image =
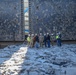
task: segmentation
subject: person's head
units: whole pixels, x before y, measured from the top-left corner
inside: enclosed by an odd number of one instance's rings
[[[37,33],[34,35],[37,36]]]
[[[50,35],[55,35],[53,33]]]
[[[49,35],[49,33],[46,34]]]
[[[56,35],[59,35],[59,33],[56,33]]]
[[[31,36],[34,36],[34,34],[31,34]]]
[[[59,36],[61,33],[62,32],[58,32]]]
[[[46,36],[46,34],[43,35]]]
[[[42,33],[39,34],[42,35]]]
[[[30,37],[30,34],[27,35]]]

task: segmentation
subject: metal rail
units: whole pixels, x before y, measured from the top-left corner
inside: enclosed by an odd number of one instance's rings
[[[22,44],[27,42],[25,41],[0,41],[0,48],[3,48],[9,45],[17,45]]]
[[[0,48],[6,47],[6,46],[10,45],[14,45],[18,44],[19,45],[20,44],[27,43],[26,39],[25,41],[0,41]],[[76,44],[76,40],[62,40],[62,43],[67,44]],[[56,43],[56,41],[53,42]]]

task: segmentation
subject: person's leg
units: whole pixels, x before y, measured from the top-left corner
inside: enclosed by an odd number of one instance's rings
[[[41,42],[41,47],[43,47],[43,42]]]
[[[33,48],[33,41],[31,41],[31,48]]]
[[[48,39],[48,47],[50,47],[50,41]]]
[[[45,41],[45,47],[47,47],[47,41]]]
[[[30,47],[30,42],[28,42],[28,47]]]
[[[36,49],[37,46],[37,42],[36,41],[34,45]]]
[[[29,47],[29,42],[27,42],[27,46]]]
[[[39,48],[39,42],[36,42],[35,44],[35,48]]]
[[[46,47],[47,47],[46,43],[48,42],[44,41],[45,48]]]
[[[62,42],[60,38],[60,46],[62,46]]]
[[[57,46],[59,46],[59,42],[57,38],[56,42],[57,40]]]
[[[36,41],[33,41],[33,47],[35,47]]]
[[[53,46],[53,41],[51,41],[51,45]]]
[[[41,46],[41,40],[40,42],[40,48]]]
[[[59,39],[59,46],[61,46],[61,39]]]
[[[32,47],[32,42],[30,42],[30,47]]]

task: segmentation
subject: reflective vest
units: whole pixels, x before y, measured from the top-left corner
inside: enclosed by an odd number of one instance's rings
[[[27,37],[27,41],[30,42],[31,41],[30,37]]]
[[[57,35],[56,38],[57,39],[60,37]]]

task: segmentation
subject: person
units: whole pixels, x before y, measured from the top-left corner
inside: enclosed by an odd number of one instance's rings
[[[47,39],[46,37],[47,41],[47,45],[49,49],[50,47],[50,36],[48,32],[47,35]]]
[[[44,38],[43,43],[44,41],[44,46],[47,47],[47,38],[46,34],[44,34]]]
[[[57,33],[59,34],[59,38],[61,39],[61,32]]]
[[[61,42],[62,44],[61,40],[61,36],[62,38],[61,33],[61,32],[58,33],[59,35],[60,42],[59,40],[60,47],[62,45]]]
[[[30,47],[34,47],[34,34],[31,34],[31,36]]]
[[[30,47],[30,42],[31,40],[30,35],[29,33],[27,39],[28,47]]]
[[[38,48],[40,47],[39,42],[39,37],[36,33],[35,38],[35,47]]]
[[[58,46],[61,46],[61,36],[58,32],[56,36],[56,41]]]
[[[37,33],[36,35],[35,33],[33,40],[33,48],[35,46],[36,38]]]
[[[41,32],[39,38],[40,47],[43,47],[43,38],[44,38]]]
[[[54,34],[52,32],[51,37],[51,43],[53,47],[54,44]]]

